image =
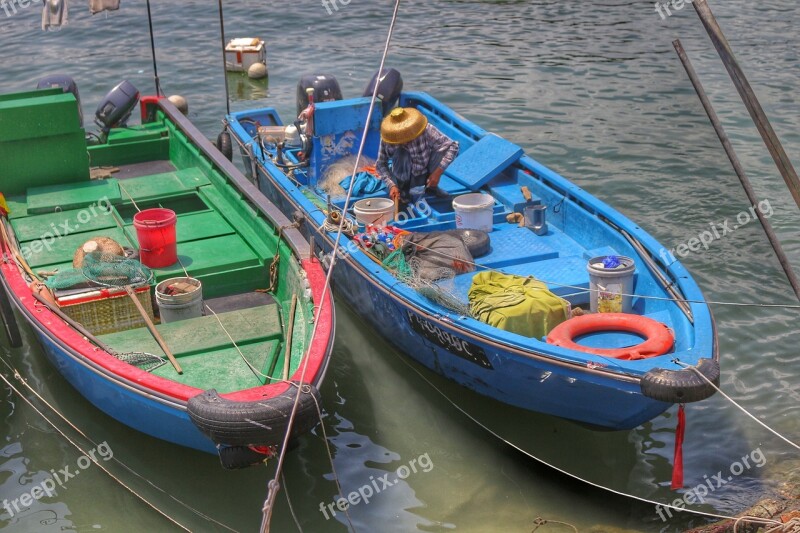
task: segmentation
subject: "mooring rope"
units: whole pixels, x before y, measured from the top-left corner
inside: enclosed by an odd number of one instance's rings
[[[91,461],[111,478],[153,510],[186,532],[192,530],[179,522],[160,509],[146,498],[137,492],[99,463],[95,457],[87,452],[77,443],[73,440],[40,410],[18,389],[8,379],[1,371],[0,377],[11,390],[55,430],[60,435],[85,457],[88,457]],[[27,386],[24,380],[17,370],[9,365],[5,358],[0,358],[14,373],[14,378]],[[97,447],[97,444],[68,422],[79,434]],[[63,419],[64,417],[45,401],[46,405]],[[39,400],[44,401],[37,393]],[[28,385],[29,390],[35,393]]]
[[[397,358],[412,370],[456,409],[473,422],[496,438],[525,455],[538,462],[550,468],[576,480],[602,490],[624,497],[667,509],[678,511],[683,511],[693,514],[718,519],[748,521],[773,525],[781,525],[779,521],[754,517],[737,517],[701,511],[695,510],[685,507],[677,507],[668,503],[664,503],[631,494],[599,484],[579,476],[552,464],[534,455],[520,446],[506,439],[493,430],[482,423],[461,407],[433,383],[405,358],[393,350],[388,350]]]
[[[192,531],[187,527],[182,525],[126,484],[103,466],[91,455],[86,452],[41,411],[10,382],[4,374],[0,371],[0,377],[9,387],[13,391],[51,426],[56,431],[83,455],[88,457],[102,470],[114,480],[148,506],[171,522],[185,531]],[[115,457],[110,457],[114,462],[127,471],[195,515],[224,529],[233,532],[237,531],[185,503],[137,472]],[[78,434],[97,448],[98,444],[81,430],[39,394],[4,357],[0,357],[0,361],[13,373],[15,378],[32,394]]]
[[[260,531],[264,533],[268,532],[275,495],[280,487],[277,479],[281,473],[290,436],[299,404],[300,390],[298,390],[288,422],[285,436],[279,455],[275,478],[270,481],[268,493],[262,511],[262,522]],[[354,165],[353,175],[357,174],[363,154],[380,84],[376,82],[370,102],[358,151]],[[396,0],[387,36],[378,71],[378,76],[383,71],[394,31],[400,6],[400,0]],[[331,282],[338,254],[331,255],[331,262],[326,277],[320,301],[320,306],[324,306],[328,294],[331,289]],[[344,231],[346,217],[341,217],[333,248],[337,251]],[[352,195],[355,180],[351,180],[342,210],[347,212]],[[304,382],[309,358],[305,356],[301,370],[300,383]],[[312,331],[311,338],[315,337],[319,321],[315,321]],[[351,522],[351,528],[356,531]]]
[[[671,361],[681,366],[692,370],[697,374],[727,400],[738,409],[750,418],[776,436],[796,449],[800,450],[800,445],[790,440],[775,430],[752,414],[724,392],[695,367],[682,362],[676,358]]]

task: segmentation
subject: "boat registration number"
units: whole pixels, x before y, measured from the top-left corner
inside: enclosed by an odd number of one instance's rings
[[[422,318],[415,314],[407,311],[410,324],[413,330],[427,339],[457,356],[488,369],[493,369],[484,351],[481,347],[445,331],[431,322]]]

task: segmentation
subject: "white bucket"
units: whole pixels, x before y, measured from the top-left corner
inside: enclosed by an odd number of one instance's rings
[[[634,260],[625,256],[618,256],[619,266],[609,269],[604,268],[603,260],[608,256],[601,256],[590,259],[587,265],[587,269],[590,276],[590,308],[592,312],[631,313],[635,264]]]
[[[159,308],[162,323],[169,323],[203,316],[203,310],[202,285],[199,280],[189,277],[179,277],[165,280],[158,284],[155,291],[156,301]],[[185,282],[196,287],[191,292],[170,295],[165,292],[170,285],[177,282]]]
[[[357,201],[354,205],[354,213],[358,221],[368,225],[383,225],[394,217],[395,204],[393,200],[385,198],[370,198]]]
[[[477,229],[487,232],[491,232],[493,228],[493,216],[494,198],[490,195],[479,193],[470,193],[457,196],[452,203],[455,213],[456,227],[460,229]]]

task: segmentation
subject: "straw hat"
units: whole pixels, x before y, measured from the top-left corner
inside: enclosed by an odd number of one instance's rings
[[[412,108],[395,108],[390,113],[382,122],[381,127],[381,138],[383,142],[394,145],[403,144],[410,142],[420,136],[424,131],[428,122],[426,117],[416,109]]]

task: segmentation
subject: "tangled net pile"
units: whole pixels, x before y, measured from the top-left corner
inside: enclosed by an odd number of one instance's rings
[[[63,270],[45,280],[45,285],[52,290],[97,286],[104,287],[122,287],[128,285],[135,286],[149,283],[153,276],[151,271],[139,261],[122,256],[94,251],[83,258],[83,267]]]

